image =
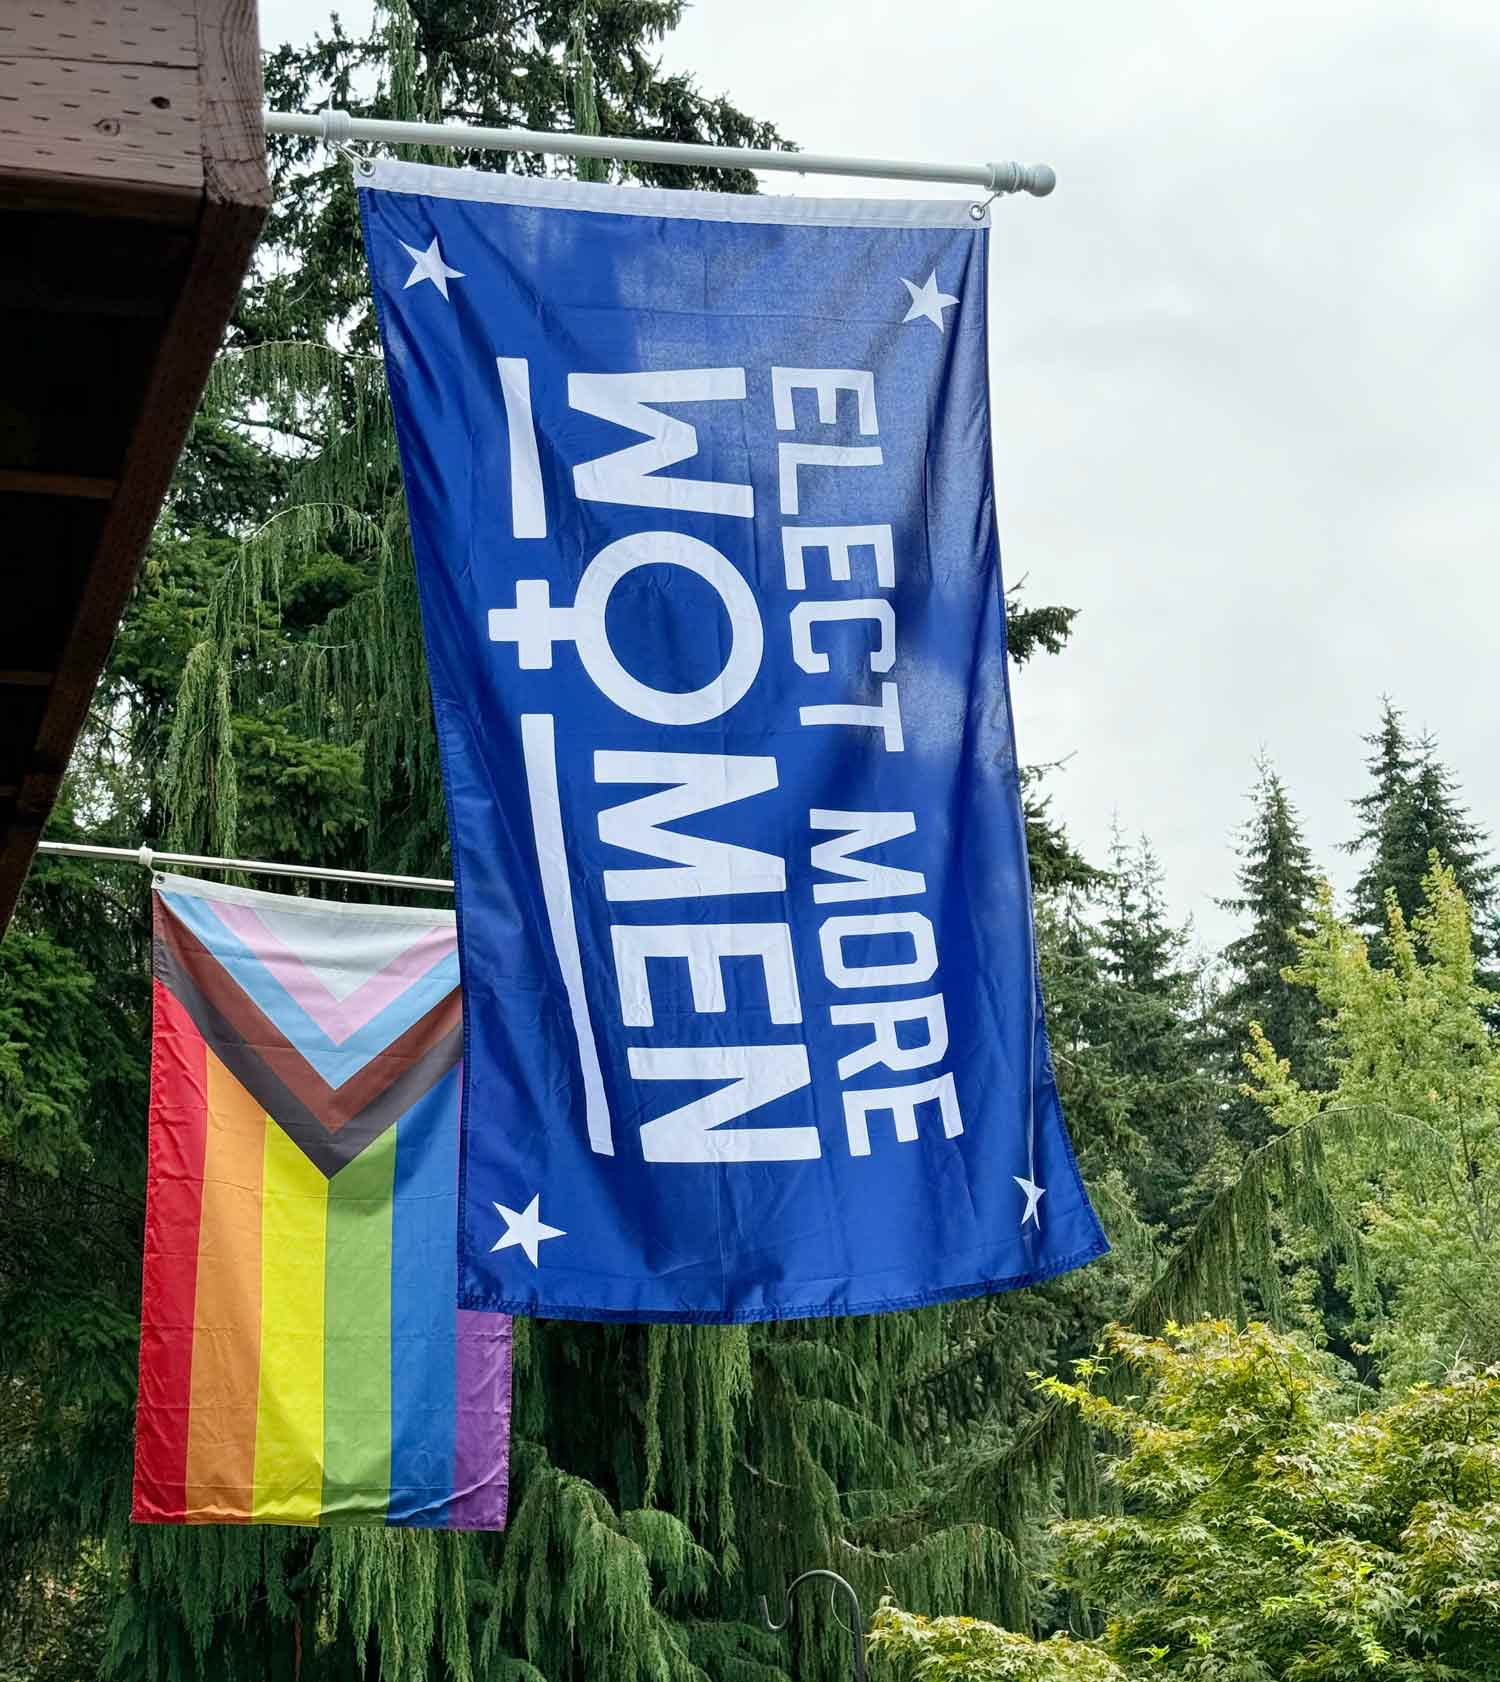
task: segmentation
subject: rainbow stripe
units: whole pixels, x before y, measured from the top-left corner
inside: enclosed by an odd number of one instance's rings
[[[461,1039],[452,918],[436,914],[338,906],[162,878],[155,899],[155,1011],[134,1514],[137,1521],[320,1524],[355,1522],[455,1528],[503,1528],[508,1454],[510,1321],[456,1309],[457,1136]]]

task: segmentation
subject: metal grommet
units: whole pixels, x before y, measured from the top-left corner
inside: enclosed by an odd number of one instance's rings
[[[997,188],[985,201],[972,203],[969,207],[969,216],[976,223],[983,223],[988,207],[1001,195],[1003,190]]]
[[[333,149],[351,165],[355,174],[366,178],[374,174],[375,166],[371,158],[347,142],[334,143]]]

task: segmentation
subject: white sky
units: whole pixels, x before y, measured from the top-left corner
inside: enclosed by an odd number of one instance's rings
[[[966,161],[1013,157],[1057,168],[1056,195],[996,204],[991,286],[994,426],[1005,578],[1026,578],[1028,598],[1082,609],[1069,652],[1025,668],[1015,686],[1020,754],[1033,763],[1073,756],[1052,782],[1055,809],[1085,851],[1101,862],[1112,815],[1150,835],[1166,866],[1171,903],[1215,944],[1233,930],[1211,899],[1233,889],[1228,841],[1263,746],[1291,788],[1321,866],[1348,881],[1349,798],[1364,791],[1362,732],[1372,729],[1382,690],[1436,734],[1479,819],[1500,832],[1497,534],[1500,530],[1500,16],[1486,3],[1298,0],[1005,6],[966,0],[926,9],[884,0],[700,0],[662,55],[813,151]],[[261,0],[266,42],[305,36],[324,9],[302,0]],[[768,190],[853,194],[914,190],[792,176],[762,178]],[[347,27],[368,19],[369,0],[339,7]]]

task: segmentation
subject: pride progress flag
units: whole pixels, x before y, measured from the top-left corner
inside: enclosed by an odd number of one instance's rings
[[[462,1029],[454,919],[448,912],[335,904],[159,876],[154,897],[154,1016],[147,1213],[133,1518],[142,1522],[358,1523],[500,1529],[506,1517],[510,1341],[508,1318],[456,1309],[457,1146]]]

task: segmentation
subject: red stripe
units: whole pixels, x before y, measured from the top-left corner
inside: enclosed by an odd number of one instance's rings
[[[133,1517],[138,1522],[181,1522],[186,1516],[186,1473],[207,1105],[206,1048],[200,1034],[180,1004],[160,982],[155,982],[146,1215]]]

